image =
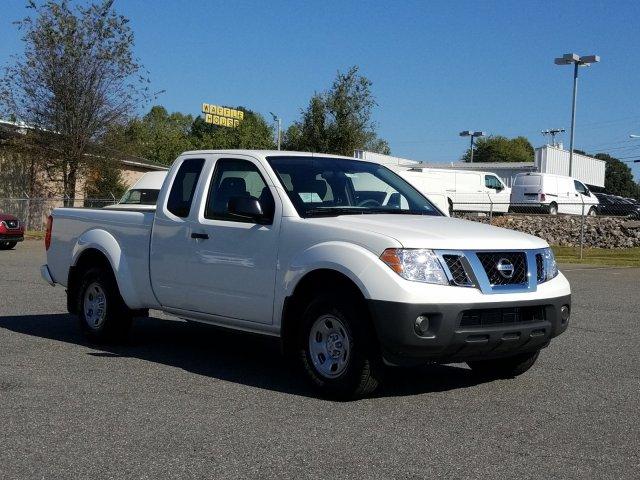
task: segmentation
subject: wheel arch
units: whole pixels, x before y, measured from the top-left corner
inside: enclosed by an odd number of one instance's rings
[[[308,272],[298,281],[292,293],[285,298],[281,319],[281,339],[284,352],[290,354],[298,328],[301,323],[299,319],[304,312],[304,308],[313,297],[321,292],[336,291],[343,295],[352,295],[355,302],[360,303],[363,310],[366,314],[367,320],[371,321],[368,309],[366,305],[366,297],[360,287],[348,275],[335,269],[329,268],[319,268]]]
[[[72,311],[73,306],[69,304],[69,299],[74,299],[75,290],[78,286],[79,278],[86,267],[96,265],[108,268],[114,277],[120,293],[127,306],[138,306],[139,303],[135,295],[136,289],[132,282],[131,272],[120,245],[113,235],[103,229],[93,229],[85,232],[79,237],[72,251],[72,261],[69,269],[67,289],[68,307],[70,312],[76,313]]]

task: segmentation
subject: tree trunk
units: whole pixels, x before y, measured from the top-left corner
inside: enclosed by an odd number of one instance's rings
[[[78,164],[77,159],[71,159],[68,163],[68,170],[65,176],[64,189],[64,207],[75,207],[75,199],[77,176]]]

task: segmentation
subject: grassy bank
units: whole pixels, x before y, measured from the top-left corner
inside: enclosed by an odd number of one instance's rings
[[[583,259],[579,259],[579,248],[554,246],[553,249],[558,263],[578,263],[594,265],[613,266],[635,266],[640,267],[640,247],[624,249],[611,249],[585,248],[583,252]]]

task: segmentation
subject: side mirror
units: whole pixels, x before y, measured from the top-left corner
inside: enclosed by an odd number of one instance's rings
[[[229,213],[240,218],[251,220],[257,223],[263,224],[270,223],[270,219],[265,217],[262,207],[258,199],[251,197],[244,197],[234,196],[229,199],[228,208]]]

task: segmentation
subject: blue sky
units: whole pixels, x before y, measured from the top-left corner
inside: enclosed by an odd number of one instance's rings
[[[374,113],[380,135],[389,141],[393,155],[436,162],[458,160],[468,144],[457,133],[468,128],[507,136],[526,135],[536,147],[544,143],[540,129],[570,126],[571,68],[554,66],[553,58],[567,52],[601,55],[601,63],[581,70],[577,112],[576,147],[592,152],[605,150],[620,157],[640,158],[640,140],[629,140],[629,133],[640,133],[640,65],[636,62],[640,41],[640,1],[605,2],[587,1],[474,2],[398,1],[356,2],[330,0],[311,2],[266,1],[160,0],[148,1],[116,0],[116,9],[130,18],[136,37],[136,53],[149,70],[155,89],[167,91],[157,101],[170,109],[198,115],[201,102],[246,106],[267,116],[270,110],[282,115],[285,127],[295,120],[313,92],[328,88],[337,71],[356,64],[371,81],[379,105]],[[9,55],[20,51],[19,34],[11,23],[25,14],[24,0],[3,0],[0,15],[0,64],[8,61]],[[638,179],[640,164],[631,164]]]

